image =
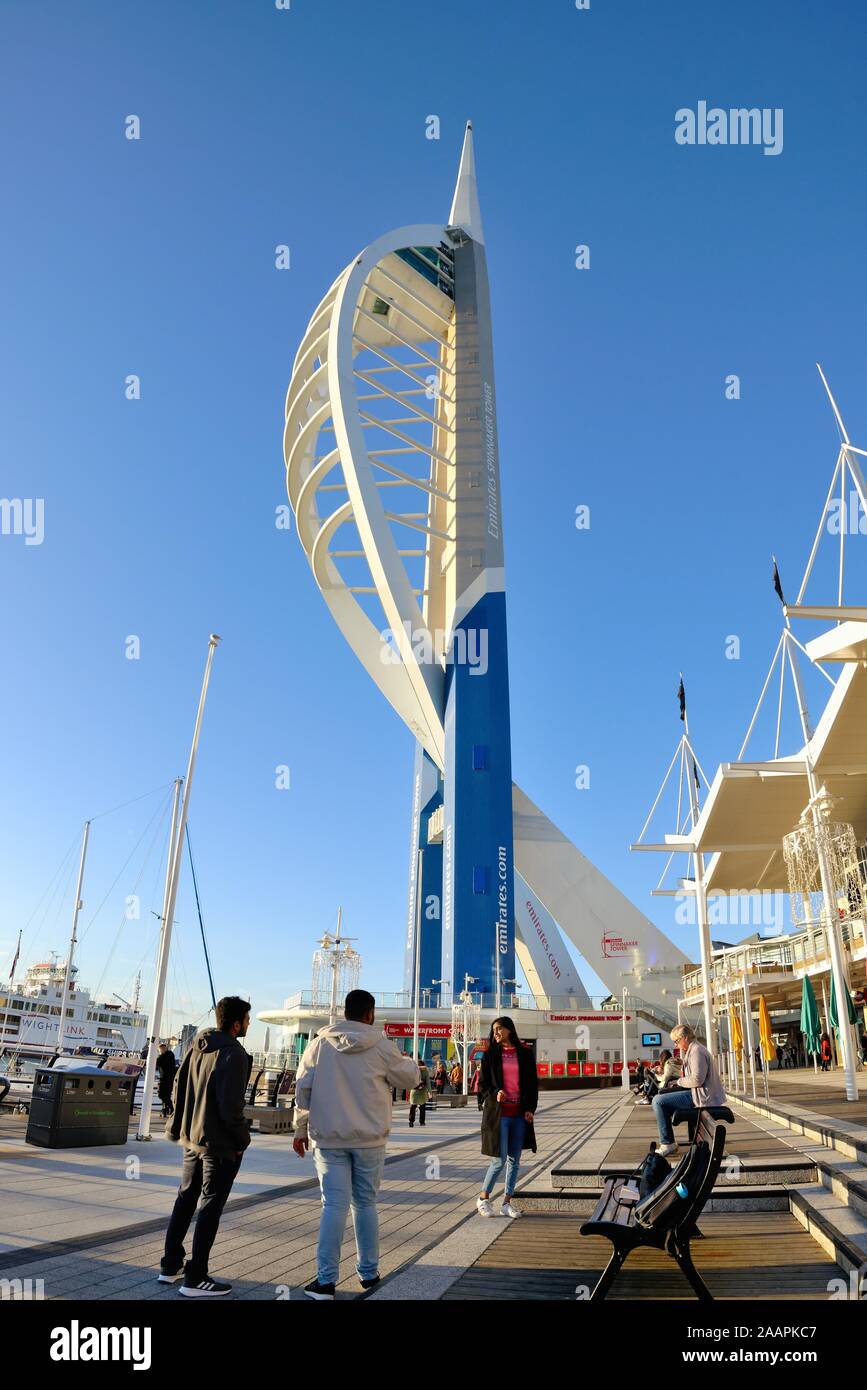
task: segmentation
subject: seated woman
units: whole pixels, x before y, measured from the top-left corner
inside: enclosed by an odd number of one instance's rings
[[[656,1095],[678,1081],[681,1075],[681,1067],[680,1063],[669,1050],[663,1050],[659,1056],[656,1069],[646,1068],[645,1073],[645,1078],[643,1086],[643,1095],[636,1103],[649,1105]]]
[[[672,1116],[675,1110],[697,1107],[717,1107],[725,1104],[725,1091],[711,1054],[705,1045],[699,1042],[689,1025],[682,1024],[673,1029],[670,1034],[672,1041],[683,1055],[683,1072],[669,1091],[657,1094],[652,1102],[658,1126],[659,1142],[656,1152],[665,1157],[676,1152],[672,1124]]]

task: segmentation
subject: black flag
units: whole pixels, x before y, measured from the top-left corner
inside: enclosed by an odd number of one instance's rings
[[[695,784],[698,791],[700,792],[701,787],[697,765],[696,761],[697,760],[693,759],[693,768]]]
[[[774,557],[773,580],[775,590],[782,604],[785,605],[785,601],[782,589],[780,577],[776,561]]]
[[[681,676],[678,692],[678,696],[680,712],[680,719],[685,722],[686,703],[685,690],[683,680]]]

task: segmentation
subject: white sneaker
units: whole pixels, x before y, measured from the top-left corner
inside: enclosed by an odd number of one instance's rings
[[[651,1102],[647,1098],[642,1098],[636,1101],[636,1105],[650,1105]]]
[[[490,1200],[478,1196],[476,1203],[478,1214],[484,1217],[493,1217],[493,1209]]]
[[[501,1208],[501,1215],[507,1218],[514,1219],[521,1216],[521,1212],[510,1202],[504,1202]]]
[[[671,1143],[669,1144],[657,1144],[656,1153],[663,1157],[667,1157],[677,1152],[677,1143]]]

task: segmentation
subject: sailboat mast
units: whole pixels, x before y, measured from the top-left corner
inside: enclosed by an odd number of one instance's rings
[[[151,1016],[141,1110],[136,1138],[140,1140],[150,1140],[151,1103],[156,1067],[156,1054],[161,1025],[173,921],[175,912],[183,847],[193,775],[214,653],[220,639],[213,633],[209,639],[208,652],[189,757],[179,819],[175,830],[176,812],[180,778],[176,783],[172,835],[169,846],[167,883],[153,1011]]]
[[[77,926],[82,902],[81,897],[91,821],[87,820],[84,825],[79,867],[74,901],[71,936],[67,954],[64,983],[62,994],[58,1027],[57,1050],[61,1055],[65,1046],[66,1026],[66,1013],[72,975],[74,953],[77,942]]]

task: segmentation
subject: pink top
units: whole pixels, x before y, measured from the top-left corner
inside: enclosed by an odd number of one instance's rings
[[[520,1090],[519,1067],[516,1047],[503,1046],[502,1053],[503,1089],[506,1098],[502,1104],[502,1115],[513,1116],[520,1114]]]

